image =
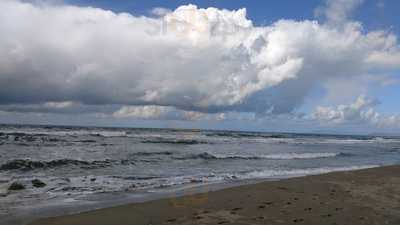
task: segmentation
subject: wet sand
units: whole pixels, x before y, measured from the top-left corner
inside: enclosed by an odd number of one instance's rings
[[[283,225],[290,224],[319,225],[356,225],[360,224],[377,225],[400,225],[400,165],[346,172],[338,172],[326,174],[246,185],[201,194],[197,194],[101,209],[77,214],[36,220],[30,225],[150,225],[163,224],[167,225],[176,224],[182,225],[201,224],[235,224],[239,225],[262,224],[270,225],[279,224]]]

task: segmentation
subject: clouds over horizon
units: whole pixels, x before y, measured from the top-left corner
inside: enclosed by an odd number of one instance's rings
[[[174,10],[158,8],[153,10],[154,17],[136,16],[126,13],[117,13],[93,7],[81,7],[61,4],[31,3],[9,0],[0,1],[0,59],[0,110],[9,112],[92,113],[102,113],[119,118],[166,119],[219,119],[241,117],[240,113],[246,114],[245,118],[259,116],[287,114],[296,112],[314,87],[349,78],[369,79],[373,74],[384,74],[389,70],[400,70],[400,48],[395,35],[383,30],[365,32],[361,23],[351,20],[351,12],[363,1],[353,0],[351,4],[345,4],[341,1],[329,1],[315,12],[325,18],[325,23],[312,20],[297,21],[289,20],[280,20],[266,26],[256,26],[247,18],[245,9],[231,10],[212,8],[203,9],[193,5],[183,5]],[[320,108],[320,115],[333,113],[333,109],[326,109],[326,113]]]
[[[317,106],[311,117],[321,122],[333,124],[366,124],[379,127],[396,127],[400,126],[400,114],[396,115],[383,115],[377,112],[375,107],[381,103],[376,100],[368,98],[364,96],[359,96],[353,103],[347,104],[342,104],[335,107],[327,107]]]

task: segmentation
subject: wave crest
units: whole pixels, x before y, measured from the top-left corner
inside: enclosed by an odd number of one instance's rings
[[[237,174],[233,176],[236,179],[258,179],[267,178],[282,177],[280,178],[287,177],[293,177],[311,175],[321,174],[333,172],[348,171],[373,168],[380,166],[378,165],[361,165],[359,166],[337,167],[332,167],[310,168],[305,169],[283,170],[269,170],[253,171],[242,174]]]
[[[157,138],[155,139],[151,139],[140,141],[143,143],[163,144],[178,144],[189,145],[202,144],[206,144],[209,143],[204,141],[192,139],[169,139],[161,138]]]
[[[173,157],[174,159],[181,160],[199,159],[208,160],[212,160],[235,159],[240,160],[238,159],[247,160],[267,159],[276,160],[286,160],[307,159],[313,159],[324,158],[351,156],[351,154],[347,153],[333,153],[329,152],[325,153],[280,153],[276,154],[258,155],[237,155],[231,154],[233,155],[214,154],[206,152],[202,153],[179,157]]]
[[[112,161],[111,160],[97,161],[87,161],[71,159],[60,159],[48,161],[34,161],[27,159],[15,159],[17,160],[12,160],[0,166],[0,171],[3,170],[25,170],[23,171],[38,169],[46,169],[53,168],[70,165],[77,166],[81,166],[86,168],[84,169],[90,169],[109,166],[110,165]]]

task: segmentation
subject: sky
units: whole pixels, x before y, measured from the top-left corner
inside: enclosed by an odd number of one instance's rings
[[[233,1],[187,1],[81,0],[2,0],[0,6],[0,123],[14,123],[68,125],[216,129],[291,132],[364,133],[400,133],[400,46],[398,39],[400,32],[400,20],[395,16],[400,6],[400,1],[385,0]]]

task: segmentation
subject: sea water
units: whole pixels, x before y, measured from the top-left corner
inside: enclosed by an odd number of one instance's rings
[[[276,179],[339,171],[352,170],[400,163],[400,138],[383,136],[332,135],[222,131],[200,130],[150,129],[78,127],[54,126],[23,126],[1,125],[0,130],[0,218],[10,219],[50,205],[55,207],[83,205],[98,205],[119,198],[109,196],[125,196],[119,199],[130,199],[126,196],[146,196],[151,198],[172,190],[183,190],[190,187],[214,184],[233,184],[256,179]],[[12,182],[19,182],[25,186],[25,190],[15,191],[7,191]],[[33,187],[32,179],[38,179],[45,183],[45,187]]]

